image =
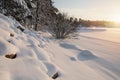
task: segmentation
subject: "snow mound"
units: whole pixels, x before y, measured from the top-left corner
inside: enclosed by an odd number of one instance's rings
[[[97,58],[93,53],[87,50],[84,50],[80,52],[77,57],[78,57],[79,60],[83,61],[92,60]]]

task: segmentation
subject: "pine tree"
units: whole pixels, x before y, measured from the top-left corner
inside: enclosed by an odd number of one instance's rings
[[[28,12],[26,11],[28,11],[27,8],[26,8],[22,5],[16,1],[12,0],[2,0],[0,3],[1,5],[0,6],[2,10],[1,9],[1,13],[3,13],[5,15],[14,17],[17,21],[22,22],[25,16]],[[3,10],[4,10],[4,11],[3,12]]]

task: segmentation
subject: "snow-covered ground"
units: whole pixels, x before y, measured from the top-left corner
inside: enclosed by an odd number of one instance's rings
[[[94,27],[90,28],[86,28],[88,29],[84,28],[81,28],[79,31],[81,35],[82,36],[86,36],[87,37],[100,39],[109,41],[113,42],[117,42],[120,43],[120,28],[105,28],[101,27],[95,28],[97,27]]]
[[[26,30],[23,32],[16,28],[19,24],[6,17],[2,15],[0,15],[0,33],[1,31],[0,38],[0,80],[52,80],[51,76],[56,72],[59,72],[59,77],[55,80],[119,80],[120,78],[120,62],[119,64],[120,58],[120,29],[114,28],[88,28],[90,29],[83,28],[79,30],[77,38],[74,38],[62,40],[49,39],[47,33],[38,32]],[[15,59],[11,59],[5,58],[5,54],[10,54],[13,53],[13,54],[17,53],[17,57]],[[10,37],[10,33],[14,34],[14,37]]]

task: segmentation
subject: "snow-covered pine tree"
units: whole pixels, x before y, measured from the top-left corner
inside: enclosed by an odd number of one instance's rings
[[[6,15],[14,17],[15,19],[24,25],[27,23],[27,24],[31,23],[34,23],[29,25],[35,25],[33,26],[35,26],[34,29],[36,30],[40,30],[44,26],[48,25],[47,26],[51,23],[51,18],[54,18],[56,16],[56,12],[58,12],[58,9],[53,6],[53,4],[52,0],[0,0],[0,13],[2,13]],[[28,20],[31,19],[32,16],[32,20]],[[29,26],[27,25],[25,25],[27,26]],[[33,22],[30,22],[31,21]]]
[[[37,6],[35,7],[37,8],[33,9],[32,14],[34,15],[35,19],[34,21],[35,25],[35,30],[40,30],[40,29],[44,27],[42,26],[48,26],[50,24],[51,20],[52,17],[53,19],[56,15],[56,12],[58,12],[58,9],[53,6],[53,2],[50,0],[33,0],[33,3]]]
[[[0,3],[1,4],[0,7],[1,8],[0,12],[4,14],[5,15],[14,17],[17,21],[22,22],[23,22],[25,16],[29,15],[30,13],[29,8],[27,6],[26,2],[23,0],[1,0]]]

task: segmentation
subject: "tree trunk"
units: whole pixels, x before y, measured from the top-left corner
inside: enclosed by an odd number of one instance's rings
[[[36,21],[35,24],[35,31],[37,31],[38,25],[39,12],[39,2],[37,1],[36,11],[36,15],[35,20]]]

